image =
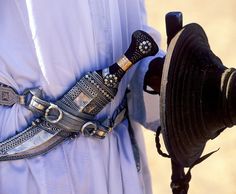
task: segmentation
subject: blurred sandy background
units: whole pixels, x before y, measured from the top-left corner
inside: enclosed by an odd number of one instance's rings
[[[146,0],[146,4],[147,8],[149,25],[159,30],[162,36],[162,41],[161,49],[166,50],[165,20],[165,14],[170,11],[182,11],[184,18],[184,24],[195,22],[200,24],[206,30],[211,47],[215,54],[219,56],[227,67],[236,67],[236,54],[235,50],[236,40],[236,0],[227,0],[223,1],[217,0],[206,0],[202,1],[192,0],[165,0]],[[207,194],[211,193],[218,194],[236,194],[236,128],[228,129],[216,139],[208,142],[205,153],[216,149],[220,147],[219,151],[201,164],[193,168],[192,173],[193,178],[190,184],[189,194]],[[154,142],[154,133],[145,130],[145,140],[147,145],[148,158],[153,180],[153,194],[171,194],[171,190],[169,189],[170,175],[170,161],[157,155]]]

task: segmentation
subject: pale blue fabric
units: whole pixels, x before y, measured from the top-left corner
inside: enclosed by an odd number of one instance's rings
[[[57,98],[67,89],[81,77],[85,72],[103,68],[108,66],[118,59],[128,46],[132,32],[138,29],[143,29],[145,25],[145,9],[143,0],[0,0],[0,82],[10,85],[22,93],[26,88],[41,87],[52,101]],[[142,164],[141,171],[137,172],[127,127],[127,121],[125,121],[103,140],[81,137],[61,144],[49,153],[34,158],[7,162],[0,162],[0,194],[151,194],[151,185],[146,163],[144,148],[139,124],[135,123],[135,131],[139,144]],[[22,130],[29,124],[33,114],[20,105],[15,105],[11,108],[0,107],[0,141],[4,140]],[[118,94],[112,103],[106,107],[97,118],[111,115],[122,99],[126,88],[133,76],[135,76],[136,65],[128,73],[121,82]],[[134,93],[136,96],[140,88],[136,88]],[[143,103],[142,99],[139,103]]]

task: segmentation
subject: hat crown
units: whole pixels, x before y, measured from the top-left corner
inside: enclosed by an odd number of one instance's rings
[[[172,40],[169,46],[164,65],[161,86],[161,123],[164,140],[167,149],[171,157],[184,167],[190,167],[201,155],[207,141],[214,138],[227,127],[231,127],[236,124],[236,95],[236,71],[232,68],[229,69],[224,66],[221,61],[211,50],[205,33],[199,24],[189,24],[182,29]]]

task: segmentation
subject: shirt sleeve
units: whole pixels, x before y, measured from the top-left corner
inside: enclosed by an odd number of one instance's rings
[[[163,51],[159,51],[155,56],[146,58],[140,62],[139,66],[136,71],[131,81],[130,86],[130,91],[128,95],[128,99],[129,113],[130,118],[138,122],[144,126],[146,128],[151,130],[156,131],[156,130],[160,124],[159,98],[159,95],[152,95],[145,92],[143,90],[144,77],[148,68],[150,61],[156,57],[163,57],[165,53]]]
[[[165,52],[161,50],[159,44],[160,46],[161,38],[160,33],[146,24],[146,12],[144,7],[143,6],[142,16],[143,24],[142,29],[151,35],[159,47],[159,52],[154,56],[145,58],[140,62],[136,71],[131,81],[130,86],[130,91],[128,100],[129,110],[129,114],[130,118],[138,122],[144,126],[146,128],[151,130],[156,131],[156,130],[160,124],[159,98],[159,95],[152,95],[147,93],[143,91],[143,88],[144,78],[149,66],[149,64],[154,58],[159,57],[164,57],[165,53]]]

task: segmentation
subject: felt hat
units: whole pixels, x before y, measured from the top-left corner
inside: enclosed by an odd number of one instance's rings
[[[191,167],[200,157],[208,140],[216,137],[227,127],[232,127],[236,122],[236,88],[235,70],[232,68],[229,69],[222,65],[221,60],[211,51],[206,34],[200,25],[193,23],[185,26],[181,29],[171,41],[169,45],[165,60],[162,74],[160,98],[161,126],[164,142],[168,152],[172,159],[176,161],[183,167]]]

